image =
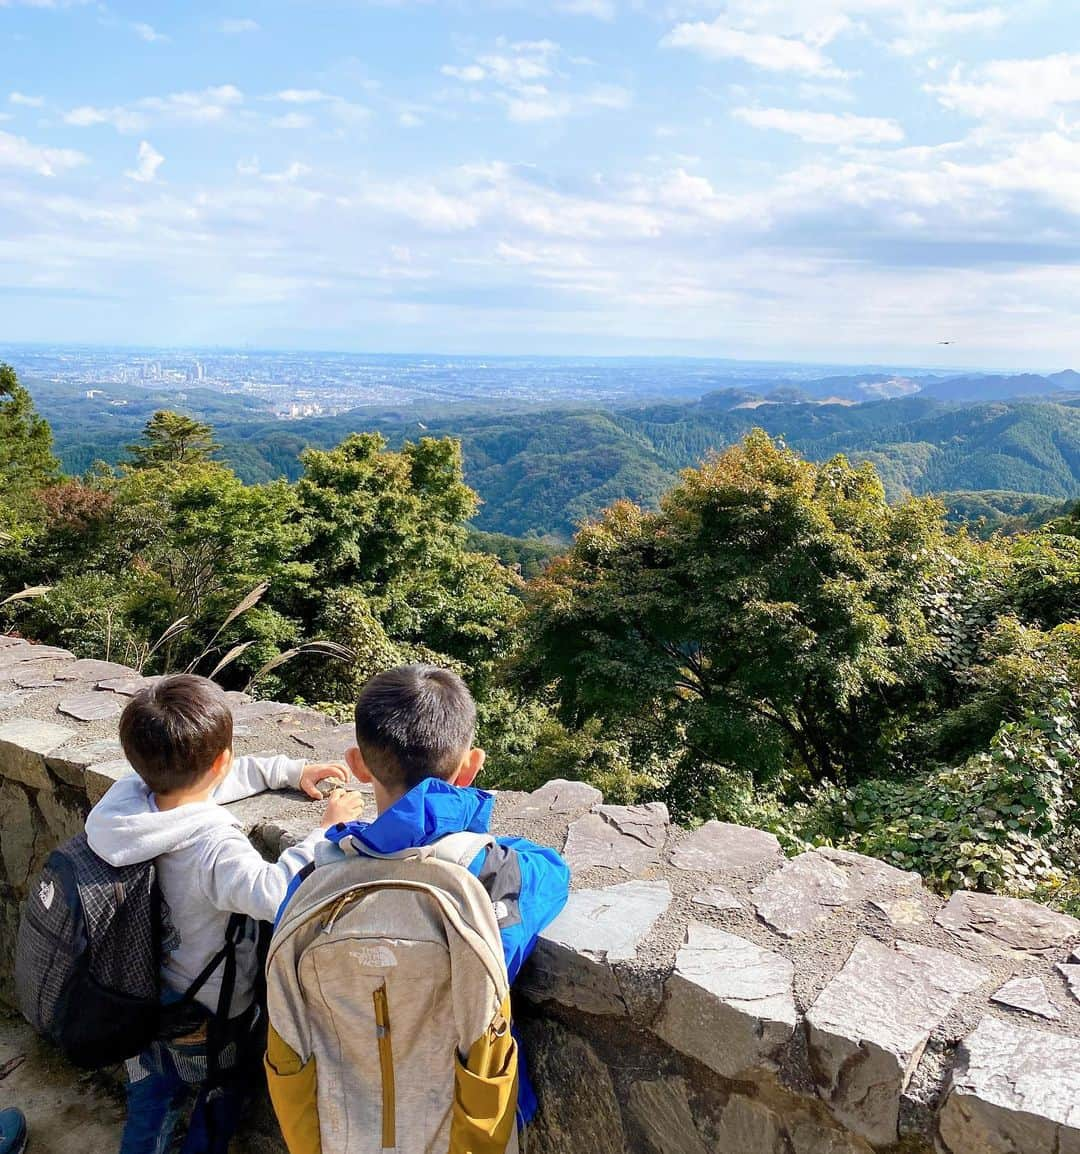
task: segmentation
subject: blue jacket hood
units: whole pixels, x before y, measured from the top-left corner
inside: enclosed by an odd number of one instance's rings
[[[450,834],[461,832],[485,833],[489,830],[495,799],[490,793],[475,788],[454,786],[435,778],[428,778],[421,782],[371,823],[355,822],[345,823],[328,830],[326,838],[336,844],[351,837],[375,853],[389,853],[430,844]]]

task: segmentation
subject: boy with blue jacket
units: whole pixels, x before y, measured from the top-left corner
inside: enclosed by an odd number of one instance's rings
[[[356,778],[371,785],[378,813],[373,823],[343,822],[328,830],[325,837],[346,851],[362,852],[362,846],[379,855],[432,844],[453,833],[488,833],[495,797],[472,786],[484,765],[485,751],[473,747],[477,709],[468,688],[454,672],[432,666],[415,664],[396,668],[373,677],[364,687],[355,710],[356,746],[347,750],[346,761]],[[467,867],[489,894],[498,922],[509,978],[512,983],[534,947],[539,933],[560,913],[568,898],[570,874],[558,852],[521,838],[498,838],[493,846],[480,852]],[[530,1122],[538,1104],[521,1064],[519,1080],[519,1122]],[[314,867],[308,867],[292,882],[278,915],[279,923],[295,891]]]

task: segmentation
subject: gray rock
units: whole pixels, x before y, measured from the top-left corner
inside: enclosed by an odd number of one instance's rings
[[[85,824],[86,810],[75,805],[62,803],[52,792],[40,791],[36,796],[37,805],[54,844],[62,844],[82,832]]]
[[[660,863],[660,851],[669,828],[667,808],[658,802],[645,806],[598,806],[595,811],[575,820],[569,828],[563,857],[573,873],[597,866],[622,869],[634,874]]]
[[[782,1121],[777,1113],[762,1103],[742,1095],[732,1095],[722,1114],[717,1129],[717,1151],[745,1154],[787,1154]]]
[[[12,682],[18,687],[26,689],[36,689],[48,687],[56,684],[56,674],[66,668],[70,663],[58,660],[44,662],[29,662],[19,665],[11,678]]]
[[[724,886],[716,885],[693,896],[691,900],[693,904],[717,911],[735,910],[743,908],[743,902]]]
[[[948,1095],[939,1117],[940,1141],[947,1154],[1078,1154],[1080,1150],[1080,1040],[988,1017],[962,1042]]]
[[[116,760],[122,757],[122,748],[119,741],[104,739],[96,742],[70,744],[62,746],[51,753],[45,758],[48,769],[61,780],[77,788],[85,789],[85,772],[88,767],[103,762]]]
[[[936,923],[951,932],[961,941],[984,946],[993,952],[1005,956],[1022,955],[1044,955],[1080,937],[1080,920],[1052,910],[1033,901],[966,891],[956,891],[936,917]]]
[[[9,676],[19,666],[32,662],[37,663],[51,660],[64,661],[74,661],[74,655],[67,650],[43,645],[26,644],[6,647],[0,651],[0,672],[7,672]]]
[[[1062,975],[1065,979],[1069,990],[1073,997],[1080,1001],[1080,964],[1059,964],[1055,967]]]
[[[517,819],[528,819],[543,818],[554,815],[576,817],[588,812],[604,800],[600,790],[583,782],[556,779],[548,782],[539,789],[508,809],[503,817]]]
[[[794,967],[788,959],[734,934],[693,921],[688,925],[686,943],[678,952],[675,967],[665,986],[665,1003],[653,1030],[674,1049],[697,1059],[723,1076],[736,1077],[749,1070],[769,1067],[777,1051],[792,1037],[796,1023],[793,984]]]
[[[680,870],[718,873],[755,865],[765,861],[780,861],[782,857],[781,847],[775,836],[764,831],[719,821],[709,821],[695,831],[672,852],[671,865]]]
[[[35,853],[35,831],[30,800],[24,789],[10,781],[0,782],[0,856],[8,883],[21,892],[26,884]]]
[[[69,665],[58,674],[58,680],[84,682],[88,684],[96,684],[103,680],[117,678],[129,679],[138,676],[137,671],[121,664],[93,659],[80,659]]]
[[[644,845],[657,849],[663,846],[670,831],[670,817],[666,804],[659,802],[636,805],[597,805],[593,811],[624,835],[636,839]]]
[[[130,697],[161,679],[162,678],[155,676],[146,677],[140,676],[132,677],[116,677],[106,678],[97,682],[96,689],[117,694],[121,696]]]
[[[838,910],[854,906],[872,896],[892,898],[902,894],[915,892],[922,883],[917,874],[902,871],[872,858],[836,849],[821,848],[798,855],[755,888],[752,894],[758,913],[767,924],[787,938],[816,927]]]
[[[1045,984],[1040,978],[1033,976],[1015,978],[1007,982],[990,997],[992,1002],[1012,1008],[1022,1010],[1052,1020],[1059,1019],[1061,1015],[1055,1008],[1049,998]]]
[[[894,928],[898,930],[926,926],[930,920],[930,915],[924,904],[915,896],[900,896],[894,898],[870,902],[871,906],[883,913]]]
[[[121,702],[115,694],[97,691],[91,691],[62,699],[57,706],[57,712],[85,722],[111,719],[120,715],[123,709]]]
[[[897,1142],[900,1098],[932,1032],[964,995],[974,990],[991,976],[986,969],[947,952],[900,941],[891,948],[864,936],[856,944],[845,965],[820,994],[806,1015],[811,1061],[819,1092],[839,1122],[877,1146]]]
[[[541,934],[532,962],[519,985],[534,1000],[552,999],[590,1013],[623,1015],[628,1011],[611,963],[634,959],[639,945],[670,905],[672,894],[669,883],[634,881],[605,889],[573,891],[562,914]]]
[[[270,726],[284,732],[326,729],[334,727],[334,722],[327,716],[314,709],[269,701],[255,701],[238,705],[233,710],[236,726],[250,733],[253,726],[261,724]]]
[[[692,1113],[685,1080],[678,1077],[635,1082],[628,1095],[628,1111],[645,1138],[651,1154],[711,1154],[698,1129]]]
[[[536,1084],[545,1088],[540,1097],[540,1110],[529,1132],[529,1149],[544,1154],[624,1154],[627,1148],[619,1106],[610,1072],[586,1041],[556,1022],[529,1022],[525,1038],[531,1072]]]
[[[672,891],[667,881],[632,881],[602,889],[579,890],[571,893],[563,912],[541,934],[545,940],[594,959],[612,962],[629,960],[636,956],[638,945],[668,908],[672,899]]]
[[[33,695],[27,691],[5,691],[0,693],[0,711],[11,711],[20,706]]]
[[[788,1125],[788,1136],[793,1154],[873,1154],[873,1148],[861,1139],[844,1131],[829,1127],[817,1121],[805,1118],[797,1118]]]
[[[47,789],[50,784],[46,769],[45,756],[77,736],[77,730],[48,722],[29,719],[19,719],[0,724],[0,775],[22,783],[36,789]]]
[[[107,762],[98,763],[88,767],[85,772],[85,788],[89,802],[92,806],[98,802],[113,784],[125,777],[132,775],[134,771],[127,761],[122,758]]]

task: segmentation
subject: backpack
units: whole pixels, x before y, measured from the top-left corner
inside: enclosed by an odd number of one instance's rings
[[[268,1032],[266,1066],[271,1099],[291,1154],[517,1154],[517,1047],[511,1031],[509,981],[492,899],[466,866],[494,842],[490,835],[453,834],[431,845],[379,856],[353,841],[359,855],[326,846],[325,858],[299,885],[272,938],[267,964]]]
[[[16,943],[15,981],[18,1009],[37,1032],[57,1045],[71,1063],[87,1069],[101,1069],[141,1053],[172,1024],[176,1032],[190,1027],[195,996],[219,965],[225,964],[222,1004],[228,1008],[235,972],[236,945],[246,931],[247,918],[236,914],[230,919],[224,945],[176,1004],[162,1008],[160,973],[166,916],[153,861],[115,868],[93,853],[84,832],[51,852],[23,907]]]

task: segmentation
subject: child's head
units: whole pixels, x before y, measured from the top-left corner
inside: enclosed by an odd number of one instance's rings
[[[190,790],[200,785],[230,761],[233,736],[233,719],[226,695],[218,685],[204,678],[186,674],[165,677],[136,693],[125,708],[120,720],[119,733],[125,757],[153,793],[161,795]]]
[[[427,778],[434,777],[457,785],[470,785],[483,764],[484,752],[472,748],[476,722],[476,705],[464,681],[454,672],[428,665],[414,664],[394,668],[370,679],[361,692],[354,715],[358,750],[349,750],[350,767],[361,780],[373,780],[390,797],[400,796]]]

